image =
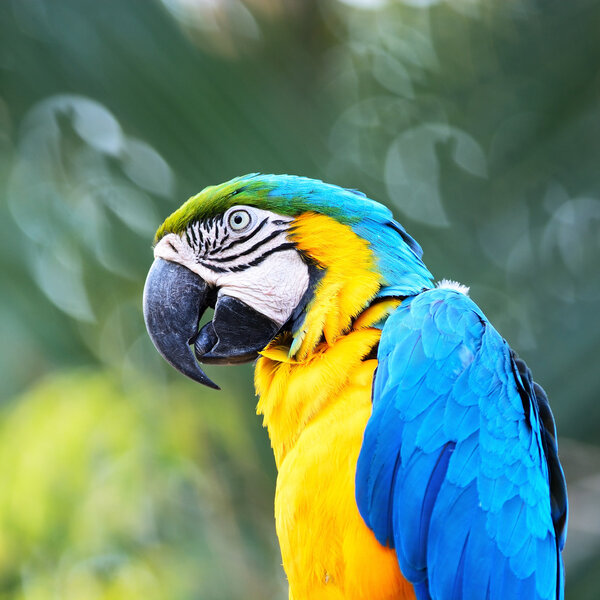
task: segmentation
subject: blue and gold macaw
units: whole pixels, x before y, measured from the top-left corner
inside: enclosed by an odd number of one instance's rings
[[[197,362],[227,364],[254,360],[259,413],[265,418],[278,469],[275,505],[276,527],[292,600],[384,600],[416,598],[420,600],[467,600],[558,599],[563,597],[562,551],[566,535],[567,499],[564,476],[558,458],[555,425],[545,392],[459,283],[444,281],[434,287],[419,246],[384,206],[355,191],[301,177],[252,174],[203,190],[170,216],[156,233],[153,264],[145,286],[144,313],[150,336],[163,357],[185,375],[214,388]],[[214,307],[213,319],[199,329],[199,319],[208,307]]]

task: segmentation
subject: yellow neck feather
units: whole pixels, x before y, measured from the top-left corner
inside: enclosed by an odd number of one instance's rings
[[[378,292],[381,284],[381,277],[376,271],[374,256],[367,242],[355,234],[350,227],[322,214],[306,213],[294,219],[290,235],[299,250],[311,257],[325,273],[316,286],[314,297],[307,310],[307,314],[301,328],[295,335],[289,351],[290,356],[302,360],[308,357],[324,336],[327,345],[332,345],[337,338],[349,330],[352,321],[365,307]]]
[[[268,429],[270,438],[278,468],[288,452],[293,446],[302,432],[311,421],[328,403],[334,397],[361,372],[363,358],[367,356],[380,337],[380,331],[376,329],[366,329],[353,332],[339,339],[334,345],[315,353],[307,360],[301,363],[291,362],[282,362],[263,356],[258,360],[255,371],[255,386],[260,397],[256,411],[264,416],[263,423]]]
[[[256,413],[264,415],[263,424],[267,427],[278,467],[307,425],[324,408],[348,385],[370,385],[370,381],[362,381],[372,376],[375,360],[365,360],[379,340],[382,331],[372,326],[394,310],[401,302],[397,299],[389,299],[377,303],[365,310],[354,323],[350,332],[340,337],[331,346],[325,341],[318,345],[310,355],[301,362],[288,356],[290,339],[272,343],[262,352],[255,369],[255,384],[259,400]]]

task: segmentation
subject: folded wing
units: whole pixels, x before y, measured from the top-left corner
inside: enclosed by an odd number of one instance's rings
[[[508,598],[562,599],[563,578],[561,556],[566,527],[567,499],[563,473],[557,456],[554,423],[544,391],[531,381],[531,374],[471,300],[463,294],[447,289],[434,289],[405,300],[385,324],[378,353],[379,362],[373,386],[373,412],[366,429],[357,468],[356,487],[358,510],[381,543],[395,548],[403,575],[413,582],[419,600],[504,600]]]

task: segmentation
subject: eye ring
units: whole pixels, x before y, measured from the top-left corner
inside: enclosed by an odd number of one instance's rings
[[[253,220],[251,214],[247,211],[243,209],[238,209],[231,212],[228,218],[228,224],[230,228],[234,231],[239,232],[249,228]]]

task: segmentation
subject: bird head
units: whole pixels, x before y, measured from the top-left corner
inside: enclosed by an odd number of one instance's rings
[[[183,374],[210,387],[218,388],[204,373],[198,363],[230,364],[251,361],[276,340],[289,360],[303,361],[321,344],[331,344],[346,332],[364,308],[381,299],[413,295],[431,286],[431,276],[421,260],[421,248],[394,219],[388,209],[361,193],[303,177],[250,174],[204,190],[187,201],[162,224],[155,237],[154,260],[144,288],[144,318],[153,343],[166,360]],[[211,320],[199,329],[199,321],[208,307],[215,309]]]

